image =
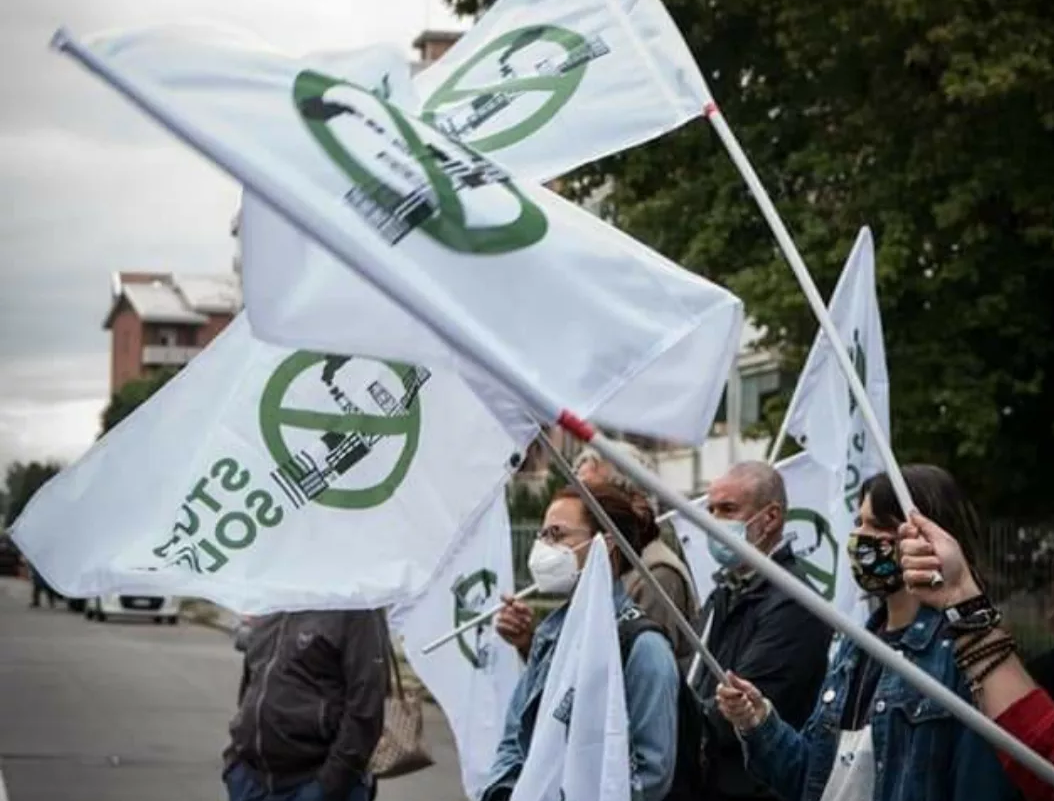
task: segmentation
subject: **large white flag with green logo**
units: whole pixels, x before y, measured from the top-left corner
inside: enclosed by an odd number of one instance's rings
[[[284,349],[254,341],[243,315],[149,401],[38,492],[14,525],[13,536],[25,555],[57,590],[74,598],[116,592],[204,597],[243,612],[279,609],[375,607],[402,600],[421,592],[460,532],[486,509],[510,472],[509,458],[525,445],[531,427],[510,431],[494,417],[456,373],[361,357],[328,356]]]
[[[700,115],[711,97],[689,49],[660,0],[499,0],[442,59],[415,77],[414,85],[421,98],[420,117],[526,179],[549,180],[581,165],[657,137]]]
[[[776,465],[786,484],[789,508],[785,530],[812,586],[845,613],[863,617],[867,610],[851,574],[846,554],[846,545],[856,514],[861,483],[884,469],[825,336],[821,332],[815,341],[788,409],[788,430],[804,450]],[[873,240],[869,229],[861,229],[828,306],[842,340],[850,345],[855,364],[887,438],[889,429],[889,383],[875,281]],[[677,515],[672,519],[702,597],[714,588],[712,578],[718,567],[707,550],[706,535]]]
[[[513,372],[530,380],[562,405],[614,427],[683,441],[703,439],[719,401],[722,383],[737,347],[742,305],[730,292],[686,271],[548,190],[520,181],[482,155],[450,139],[393,103],[406,62],[386,49],[370,48],[342,59],[291,58],[207,36],[164,29],[97,39],[88,48],[63,39],[63,46],[248,186],[263,187],[300,216],[301,233],[257,197],[247,195],[242,232],[247,309],[255,332],[265,340],[288,347],[328,353],[364,353],[422,364],[462,368],[462,359],[436,331],[440,327],[485,345]],[[412,313],[389,299],[394,284],[416,299]],[[311,240],[340,243],[342,262]],[[372,284],[388,281],[384,294]]]
[[[471,530],[466,534],[423,595],[390,611],[392,627],[402,638],[404,652],[415,674],[423,681],[445,713],[456,742],[464,788],[469,798],[477,798],[483,790],[494,760],[495,751],[502,734],[509,701],[522,669],[518,653],[500,641],[489,620],[428,654],[421,653],[424,646],[435,639],[437,633],[457,627],[500,602],[501,595],[514,592],[511,535],[505,498],[502,491]]]

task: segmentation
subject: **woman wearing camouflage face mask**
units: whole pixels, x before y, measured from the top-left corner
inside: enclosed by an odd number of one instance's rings
[[[720,711],[740,732],[746,749],[748,770],[792,801],[999,801],[1018,797],[1002,771],[995,750],[941,707],[846,639],[831,663],[813,714],[799,733],[785,723],[753,685],[733,675],[717,691]],[[858,526],[849,540],[848,554],[857,584],[881,603],[867,627],[910,660],[969,701],[968,683],[956,663],[954,643],[941,610],[923,605],[905,586],[896,546],[897,530],[904,521],[888,477],[883,474],[863,484]],[[978,537],[980,525],[976,514],[948,472],[931,465],[911,465],[902,470],[918,511],[946,528]]]

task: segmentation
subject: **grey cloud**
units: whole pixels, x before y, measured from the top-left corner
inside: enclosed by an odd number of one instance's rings
[[[5,0],[0,37],[0,193],[5,205],[0,220],[0,469],[13,458],[75,457],[94,440],[109,384],[108,337],[100,328],[109,304],[109,274],[122,269],[185,272],[229,271],[233,251],[228,228],[237,200],[237,187],[220,172],[163,131],[71,59],[48,49],[48,41],[60,25],[81,37],[103,30],[199,20],[250,31],[289,53],[352,48],[376,42],[391,42],[405,49],[422,28],[455,26],[439,0],[389,0],[364,12],[360,3],[325,0],[224,0]]]

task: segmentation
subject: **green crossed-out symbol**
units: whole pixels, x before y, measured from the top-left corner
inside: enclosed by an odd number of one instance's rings
[[[531,136],[547,124],[572,97],[584,78],[589,62],[584,60],[564,73],[510,78],[490,84],[461,89],[461,84],[469,72],[486,59],[506,51],[514,51],[539,41],[549,42],[560,46],[568,56],[589,46],[588,41],[580,35],[567,29],[554,26],[531,26],[506,32],[481,49],[457,69],[432,93],[423,106],[422,119],[433,125],[445,107],[464,105],[474,99],[525,93],[548,93],[546,100],[527,117],[498,132],[477,138],[465,138],[465,142],[480,152],[498,151],[516,144]]]
[[[260,429],[266,448],[277,465],[288,464],[293,457],[284,432],[286,428],[321,433],[397,436],[403,439],[401,451],[389,474],[374,486],[361,489],[328,488],[312,499],[314,503],[337,509],[368,509],[382,504],[392,496],[406,477],[418,447],[421,427],[420,398],[415,394],[404,414],[385,416],[380,414],[328,412],[294,408],[284,405],[287,392],[296,379],[329,358],[323,354],[298,351],[284,360],[269,379],[261,396],[259,412]],[[398,377],[408,392],[413,388],[413,367],[396,362],[379,362],[390,368]]]
[[[484,599],[489,599],[498,582],[496,572],[482,568],[466,576],[460,577],[453,584],[452,591],[455,600],[454,609],[454,625],[458,626],[478,616],[479,611],[468,603],[469,594],[478,586],[482,588]],[[466,632],[457,636],[457,643],[462,654],[476,670],[484,666],[478,648],[474,648],[466,641]],[[480,625],[479,630],[489,625],[489,620]]]
[[[412,122],[393,104],[362,87],[312,70],[305,70],[296,76],[293,93],[294,103],[309,131],[332,161],[373,204],[394,218],[405,211],[411,197],[385,182],[367,167],[366,161],[379,159],[376,153],[353,153],[338,138],[329,122],[335,118],[356,119],[376,132],[386,130],[379,122],[366,117],[365,109],[381,108],[405,149],[395,144],[386,154],[400,161],[408,155],[423,169],[437,208],[424,219],[416,222],[416,229],[454,252],[487,255],[507,253],[527,248],[543,239],[548,229],[548,221],[543,211],[535,204],[507,176],[498,183],[519,202],[519,215],[512,222],[479,227],[468,226],[466,210],[459,196],[458,173],[501,172],[483,157],[432,129],[427,129],[429,142],[425,143]],[[345,102],[328,102],[323,95],[333,87],[347,87],[355,96],[361,96],[361,104],[353,106]]]
[[[817,546],[815,550],[821,549],[825,544],[829,547],[832,554],[832,565],[829,571],[820,567],[806,557],[799,560],[805,575],[818,584],[822,596],[830,602],[834,599],[836,588],[836,580],[838,561],[840,556],[837,542],[832,534],[830,525],[826,518],[814,510],[803,508],[793,508],[788,510],[785,520],[789,523],[796,521],[801,521],[811,525],[815,528]]]

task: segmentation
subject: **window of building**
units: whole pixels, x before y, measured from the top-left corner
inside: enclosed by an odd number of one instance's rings
[[[768,400],[779,392],[781,383],[778,369],[741,377],[741,428],[745,429],[760,422],[765,405]]]
[[[784,377],[778,369],[770,369],[762,372],[741,376],[740,381],[740,426],[743,431],[760,422],[767,401],[784,387]],[[721,398],[714,422],[723,426],[727,423],[727,386]]]

